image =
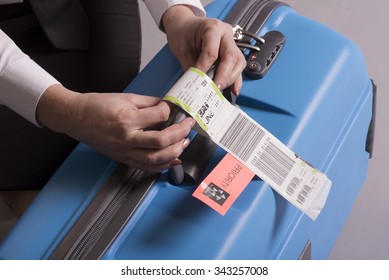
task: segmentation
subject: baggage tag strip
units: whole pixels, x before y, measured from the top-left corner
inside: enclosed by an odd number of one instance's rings
[[[237,159],[229,159],[230,163],[234,161],[243,164],[243,168],[247,168],[263,180],[282,196],[315,221],[324,205],[332,184],[327,176],[303,160],[263,127],[257,123],[243,111],[226,100],[213,81],[203,72],[195,68],[190,68],[177,82],[170,90],[163,99],[171,102],[182,108],[195,119],[203,131],[217,144]],[[207,197],[220,193],[221,188],[214,183],[204,181],[195,192],[201,192]],[[212,205],[204,200],[203,201],[223,215],[226,210],[216,209],[216,205],[223,206],[218,203]],[[252,177],[248,171],[246,181],[251,181]],[[226,201],[225,197],[217,196],[219,200]],[[234,196],[235,200],[243,188]]]

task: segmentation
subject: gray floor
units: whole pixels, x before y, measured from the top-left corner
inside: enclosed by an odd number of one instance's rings
[[[377,118],[374,156],[370,163],[369,174],[362,191],[356,201],[345,227],[336,244],[329,259],[389,259],[389,160],[389,148],[387,144],[389,140],[389,122],[385,121],[389,116],[389,110],[385,110],[385,106],[389,104],[389,96],[385,94],[389,91],[389,78],[384,75],[389,72],[383,68],[389,64],[389,44],[388,33],[385,29],[389,26],[389,0],[373,0],[369,1],[358,0],[283,0],[300,13],[336,29],[358,44],[364,53],[371,77],[375,80],[378,86]],[[143,16],[142,23],[144,36],[143,41],[143,51],[142,68],[166,42],[164,35],[157,30],[153,21],[142,3],[141,8]],[[213,0],[204,0],[203,3],[208,3]]]

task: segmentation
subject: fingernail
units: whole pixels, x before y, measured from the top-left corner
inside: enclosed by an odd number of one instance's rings
[[[190,120],[190,126],[193,127],[195,125],[196,121],[192,118]]]
[[[184,149],[188,146],[190,142],[189,139],[186,138],[183,143],[184,144],[182,144]]]
[[[177,158],[177,159],[172,160],[169,165],[169,167],[171,167],[179,165],[183,164],[182,163],[182,161],[181,160]]]

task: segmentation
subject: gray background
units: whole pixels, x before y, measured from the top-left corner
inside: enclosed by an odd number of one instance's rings
[[[386,120],[389,116],[389,109],[385,110],[385,106],[389,105],[389,96],[385,94],[389,91],[389,77],[385,77],[389,69],[383,70],[389,61],[389,34],[386,29],[389,25],[389,1],[385,0],[299,0],[283,0],[299,13],[323,23],[337,30],[358,44],[365,56],[370,75],[376,82],[378,86],[377,115],[374,153],[373,158],[370,162],[368,177],[360,194],[355,203],[346,225],[330,255],[330,259],[389,259],[389,189],[388,185],[389,177],[389,145],[388,147],[389,124]],[[166,42],[164,35],[156,27],[142,1],[141,5],[143,38],[142,68]],[[205,5],[213,0],[202,0]]]

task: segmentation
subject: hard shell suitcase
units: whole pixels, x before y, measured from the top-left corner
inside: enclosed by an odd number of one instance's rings
[[[207,8],[208,16],[223,19],[239,18],[242,4],[248,20],[243,26],[250,26],[257,21],[262,21],[258,37],[275,30],[281,32],[285,38],[282,49],[266,73],[256,78],[246,72],[242,90],[236,102],[244,111],[294,151],[327,175],[333,184],[325,206],[315,222],[310,219],[274,191],[259,178],[255,176],[224,217],[191,196],[197,184],[187,179],[180,185],[174,184],[167,171],[157,174],[121,166],[81,143],[63,164],[26,211],[0,246],[0,258],[5,259],[308,259],[327,259],[366,177],[372,146],[375,87],[367,72],[363,56],[355,44],[337,32],[298,14],[282,2],[261,0],[243,1],[214,0]],[[127,92],[164,96],[182,74],[179,64],[165,46],[127,88]],[[204,167],[199,177],[204,178],[217,164],[226,153],[219,147],[208,161],[199,160]]]

